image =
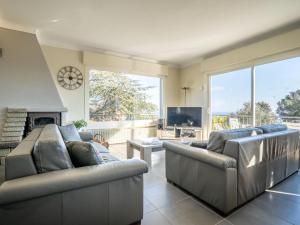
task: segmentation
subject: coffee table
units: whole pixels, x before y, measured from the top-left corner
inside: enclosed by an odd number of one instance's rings
[[[158,151],[163,149],[162,142],[158,144],[143,144],[143,141],[141,140],[127,140],[127,159],[132,158],[133,158],[134,154],[134,149],[138,150],[140,153],[140,158],[145,161],[146,161],[150,168],[152,163],[151,156],[152,151]]]

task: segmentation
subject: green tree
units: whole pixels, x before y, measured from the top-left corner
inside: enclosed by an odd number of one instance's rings
[[[152,86],[145,87],[141,85],[139,81],[131,79],[124,75],[118,73],[106,72],[100,72],[91,74],[90,81],[90,116],[92,120],[98,121],[107,120],[133,119],[139,119],[139,115],[145,115],[154,114],[157,110],[157,106],[149,101],[149,97],[146,92],[149,89],[154,87],[150,87]]]
[[[280,116],[300,116],[300,89],[299,89],[294,92],[291,92],[282,99],[277,103],[278,107],[276,111]]]
[[[275,121],[276,120],[276,116],[275,115],[272,111],[272,109],[270,105],[266,102],[262,101],[256,103],[256,124],[266,123],[270,123]],[[247,116],[251,117],[252,115],[252,114],[251,104],[248,102],[245,103],[244,103],[242,108],[239,110],[238,110],[236,114],[240,116]]]

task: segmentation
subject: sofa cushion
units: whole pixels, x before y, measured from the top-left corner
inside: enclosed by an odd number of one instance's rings
[[[103,163],[103,160],[98,149],[94,148],[94,146],[92,143],[86,142],[75,141],[71,141],[66,143],[67,148],[73,164],[76,167],[78,167],[96,165]]]
[[[88,131],[83,131],[85,132],[79,132],[79,135],[82,141],[90,142],[93,141],[93,134],[92,133]]]
[[[261,129],[255,128],[244,128],[240,129],[235,129],[229,130],[217,131],[211,132],[207,146],[207,150],[216,151],[214,152],[222,153],[226,142],[228,140],[240,138],[244,137],[253,136],[260,134],[264,133],[263,132]]]
[[[269,124],[267,125],[263,125],[256,128],[258,128],[262,130],[264,134],[265,133],[271,133],[281,131],[287,130],[288,129],[286,125],[284,124]]]
[[[64,140],[65,141],[82,141],[80,136],[79,133],[74,125],[75,124],[70,124],[63,126],[59,126],[59,129],[62,136]]]
[[[43,173],[58,170],[64,169],[68,169],[73,167],[71,160],[64,142],[57,125],[49,124],[44,127],[40,135],[35,144],[33,152],[36,168],[39,173]]]
[[[108,153],[109,151],[106,147],[99,143],[92,141],[93,142],[89,142],[93,145],[93,147],[99,151],[101,153]]]
[[[104,162],[105,163],[109,163],[115,161],[121,161],[119,159],[113,156],[109,153],[100,153],[101,156]]]

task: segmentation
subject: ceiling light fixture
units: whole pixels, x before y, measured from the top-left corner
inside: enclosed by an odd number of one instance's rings
[[[50,22],[55,23],[59,22],[61,20],[57,19],[53,19],[51,20],[50,21]]]

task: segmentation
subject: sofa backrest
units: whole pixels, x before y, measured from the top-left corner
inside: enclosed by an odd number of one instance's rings
[[[238,204],[242,204],[253,198],[284,179],[288,176],[298,171],[299,165],[299,131],[290,129],[282,131],[264,134],[255,136],[229,140],[226,142],[223,154],[234,158],[237,160],[238,192]]]
[[[223,152],[226,141],[233,139],[258,135],[263,133],[261,129],[255,128],[244,128],[240,129],[236,129],[219,131],[214,131],[210,134],[208,142],[207,149],[208,150],[214,151],[218,153],[222,153]]]
[[[37,174],[37,172],[33,158],[32,153],[35,144],[42,130],[42,128],[37,128],[32,131],[5,159],[5,179],[8,180],[14,179],[18,178]]]
[[[271,133],[276,132],[283,131],[288,129],[287,125],[283,124],[266,124],[268,125],[264,125],[256,127],[257,128],[262,130],[264,134],[267,133]]]

